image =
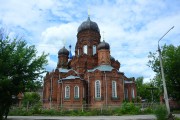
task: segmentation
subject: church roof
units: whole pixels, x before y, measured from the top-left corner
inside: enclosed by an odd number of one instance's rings
[[[124,83],[126,84],[131,83],[135,83],[133,81],[129,81],[125,80]]]
[[[81,31],[89,29],[89,30],[93,30],[99,32],[100,31],[98,26],[97,23],[90,20],[90,17],[88,17],[88,19],[81,24],[78,28],[78,32],[82,32]]]
[[[76,71],[72,69],[60,68],[59,67],[59,72],[66,73],[67,73],[72,70],[77,74],[77,72]]]
[[[79,78],[81,77],[71,75],[69,76],[65,77],[67,78],[63,78],[61,79],[66,80]]]
[[[115,58],[114,57],[110,55],[110,59],[114,61],[115,61]]]
[[[63,73],[66,73],[71,70],[69,69],[63,68],[59,68],[59,71]]]
[[[116,69],[109,65],[100,65],[96,67],[93,69],[87,71],[90,72],[94,72],[95,70],[106,71],[113,71],[111,70]]]

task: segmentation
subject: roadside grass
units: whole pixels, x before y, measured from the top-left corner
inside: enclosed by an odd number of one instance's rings
[[[102,116],[100,115],[107,116],[113,116],[130,115],[147,114],[153,114],[153,109],[151,108],[146,108],[142,110],[141,109],[139,106],[136,106],[132,103],[127,103],[125,102],[119,107],[112,109],[113,108],[99,109],[86,109],[82,111],[81,109],[77,110],[70,110],[46,109],[40,109],[43,107],[38,107],[36,106],[32,107],[27,110],[26,107],[16,108],[11,109],[9,113],[9,115],[14,116],[33,116],[37,115],[46,116]]]
[[[167,114],[165,106],[161,105],[154,107],[147,107],[143,109],[139,106],[136,106],[132,103],[127,103],[125,102],[120,106],[116,108],[111,109],[113,108],[108,107],[104,109],[86,109],[82,110],[80,109],[74,110],[70,110],[52,109],[42,109],[42,107],[39,107],[35,106],[27,109],[26,107],[16,107],[10,110],[9,115],[12,116],[113,116],[130,115],[140,115],[149,114],[153,114],[156,116],[157,120],[167,120]],[[175,117],[175,120],[180,120],[180,118]],[[179,111],[174,111],[175,113],[179,113]]]

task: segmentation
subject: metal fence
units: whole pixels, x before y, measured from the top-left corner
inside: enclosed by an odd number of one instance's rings
[[[95,109],[98,110],[107,110],[111,109],[111,110],[115,109],[120,108],[122,107],[123,103],[121,104],[113,104],[105,105],[93,106],[89,104],[82,104],[84,105],[77,104],[63,105],[55,104],[51,104],[51,107],[47,107],[43,106],[39,108],[41,109],[49,109],[64,110],[80,110],[82,111]],[[153,108],[153,109],[157,107],[160,104],[158,103],[131,103],[134,104],[136,106],[137,106],[142,110],[146,108]],[[27,111],[35,106],[29,105],[26,106],[23,106],[25,109],[26,107]],[[14,105],[13,104],[12,109],[15,108],[22,107],[22,106]]]

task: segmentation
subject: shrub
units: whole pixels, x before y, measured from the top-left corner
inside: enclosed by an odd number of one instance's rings
[[[155,112],[154,112],[157,119],[158,120],[167,120],[167,111],[165,106],[163,105],[159,105],[155,110]]]
[[[37,103],[33,106],[31,110],[32,110],[33,114],[41,114],[42,110],[42,104],[43,103],[39,102]]]
[[[140,112],[140,108],[135,106],[133,103],[126,103],[126,102],[122,104],[121,109],[121,113],[124,114],[139,114]]]
[[[112,115],[117,116],[118,116],[122,115],[121,110],[121,108],[119,107],[112,110]]]
[[[175,116],[175,120],[180,120],[180,118],[176,117]]]
[[[139,106],[135,106],[134,103],[123,103],[120,108],[120,106],[116,106],[116,108],[106,107],[108,108],[88,109],[84,109],[84,111],[80,110],[75,110],[59,109],[61,110],[55,109],[42,109],[42,104],[40,103],[36,103],[36,104],[28,109],[25,107],[17,108],[19,107],[14,107],[14,108],[10,110],[10,115],[24,115],[22,116],[29,115],[39,115],[52,116],[56,115],[57,116],[97,116],[101,115],[108,116],[110,115],[117,116],[125,114],[129,114],[133,115],[138,114],[149,114],[153,112],[152,108],[146,108],[141,111]]]
[[[15,108],[10,110],[9,115],[20,116],[29,116],[33,114],[32,111],[27,111],[25,107],[21,107],[19,108]]]
[[[141,109],[141,114],[152,114],[153,113],[153,109],[150,107],[146,107],[148,108]]]

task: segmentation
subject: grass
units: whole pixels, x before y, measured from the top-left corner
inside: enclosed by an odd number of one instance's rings
[[[24,107],[19,108],[15,108],[11,109],[9,115],[18,116],[30,116],[34,115],[51,116],[101,116],[99,115],[108,116],[112,116],[129,115],[146,114],[152,114],[153,112],[152,108],[148,108],[141,110],[140,107],[136,106],[132,103],[123,103],[122,106],[120,106],[116,108],[113,109],[108,107],[109,108],[101,109],[88,109],[81,111],[83,110],[64,110],[50,109],[41,109],[41,107],[37,107],[37,106],[30,108],[28,110]]]

